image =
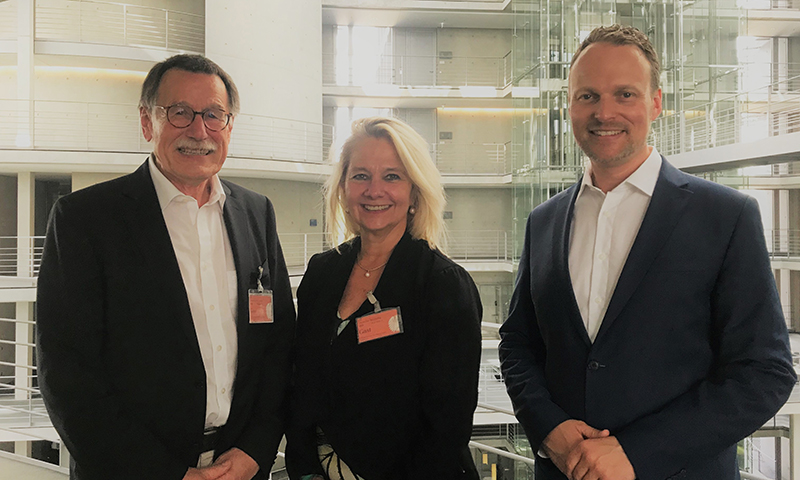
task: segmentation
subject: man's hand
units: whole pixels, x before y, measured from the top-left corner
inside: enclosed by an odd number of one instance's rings
[[[569,455],[580,443],[586,439],[608,437],[610,431],[596,429],[590,426],[583,421],[571,419],[563,422],[551,431],[542,443],[542,448],[559,470],[569,476],[567,469],[567,460]]]
[[[251,480],[259,470],[259,466],[255,460],[242,450],[234,447],[221,455],[210,468],[219,467],[223,467],[227,468],[226,472],[214,480]]]
[[[565,474],[572,480],[635,480],[635,472],[626,454],[616,438],[612,435],[600,438],[592,438],[581,441],[577,447],[569,454]]]
[[[227,473],[231,466],[230,464],[222,464],[218,465],[214,465],[200,469],[194,468],[189,468],[186,474],[184,475],[183,480],[215,480],[221,478],[221,476]]]

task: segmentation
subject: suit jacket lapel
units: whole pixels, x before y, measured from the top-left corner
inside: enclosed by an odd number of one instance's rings
[[[651,200],[640,228],[621,273],[595,341],[599,341],[611,326],[635,291],[684,213],[693,192],[687,189],[684,174],[671,165],[662,156],[662,164],[657,182]]]
[[[570,235],[574,205],[581,188],[581,180],[570,188],[575,190],[562,197],[556,211],[556,224],[554,228],[553,255],[554,261],[554,270],[557,276],[555,281],[560,282],[556,291],[565,292],[565,305],[570,322],[587,346],[591,346],[591,341],[586,330],[577,302],[573,288],[569,268],[569,261]]]
[[[223,183],[223,189],[226,195],[225,204],[223,210],[223,215],[233,255],[237,278],[237,316],[236,320],[239,357],[240,366],[238,370],[242,369],[242,358],[247,358],[246,353],[250,345],[246,330],[249,323],[249,298],[248,289],[255,288],[256,282],[255,275],[262,263],[257,257],[257,251],[253,243],[253,238],[248,232],[248,221],[240,199],[233,195],[229,187]]]
[[[194,344],[197,355],[200,356],[200,350],[186,292],[180,270],[152,180],[147,161],[129,177],[130,181],[123,186],[122,193],[130,201],[123,204],[121,214],[130,227],[130,239],[153,273],[152,277],[140,280],[148,282],[155,291],[165,292],[164,297],[171,299],[159,307],[173,310],[173,315],[165,315],[166,318],[174,318],[189,340]],[[146,299],[142,301],[157,301],[157,299]]]

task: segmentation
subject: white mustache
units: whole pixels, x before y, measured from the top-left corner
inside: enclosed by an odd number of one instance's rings
[[[184,140],[177,144],[175,148],[179,149],[200,150],[215,151],[216,147],[214,143],[210,141],[192,141]]]

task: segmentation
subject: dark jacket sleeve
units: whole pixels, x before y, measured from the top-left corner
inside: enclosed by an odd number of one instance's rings
[[[426,340],[420,364],[419,394],[424,432],[418,442],[413,447],[411,470],[407,478],[426,478],[449,479],[462,478],[463,454],[471,436],[473,414],[477,404],[479,367],[481,351],[481,336],[480,323],[482,315],[482,307],[477,289],[468,273],[461,267],[454,265],[433,274],[425,289]]]
[[[530,250],[532,215],[528,220],[516,283],[510,304],[509,315],[500,330],[501,338],[499,349],[502,371],[507,391],[512,402],[516,416],[525,431],[534,451],[540,450],[542,442],[551,431],[562,422],[570,419],[569,415],[552,401],[547,385],[544,368],[546,353],[546,348],[538,324],[531,291],[531,277]]]
[[[715,354],[715,364],[707,377],[658,411],[637,420],[616,434],[634,468],[639,480],[663,479],[696,461],[714,456],[756,430],[775,414],[788,398],[795,383],[787,332],[765,244],[762,224],[756,202],[750,198],[743,202],[737,222],[729,239],[725,256],[710,298],[712,332],[710,336]]]
[[[286,463],[288,473],[292,479],[298,479],[305,475],[314,474],[323,474],[323,470],[318,458],[315,414],[316,396],[321,394],[319,387],[323,380],[316,375],[320,366],[317,357],[309,350],[307,338],[311,333],[313,326],[308,311],[312,303],[316,301],[316,295],[318,284],[317,280],[323,267],[319,259],[319,255],[315,255],[310,260],[297,292],[298,309],[297,326],[297,352],[303,352],[303,356],[295,355],[293,378],[291,393],[290,421],[287,428]]]
[[[255,459],[263,472],[269,472],[274,462],[279,445],[284,434],[288,413],[288,387],[291,370],[290,357],[294,340],[295,312],[289,277],[283,254],[277,234],[275,212],[270,201],[262,196],[266,204],[266,223],[265,234],[269,269],[272,280],[275,338],[263,352],[264,357],[259,366],[261,370],[260,383],[254,414],[244,432],[233,444]]]
[[[104,288],[102,259],[97,256],[89,234],[90,228],[82,209],[73,207],[68,199],[61,199],[55,206],[49,222],[38,283],[37,300],[37,342],[39,387],[53,424],[70,453],[82,470],[82,479],[181,479],[187,468],[129,412],[124,410],[111,384],[103,359],[105,325],[108,320],[104,315]]]

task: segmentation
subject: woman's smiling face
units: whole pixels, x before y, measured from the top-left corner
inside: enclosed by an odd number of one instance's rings
[[[344,186],[347,208],[352,219],[359,227],[361,234],[385,235],[396,230],[405,231],[408,218],[408,212],[411,202],[412,184],[395,148],[390,141],[384,138],[367,137],[359,142],[353,150],[345,176]]]

